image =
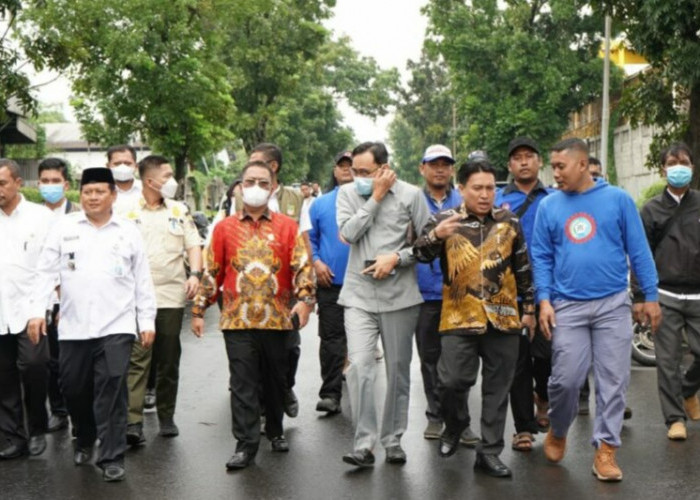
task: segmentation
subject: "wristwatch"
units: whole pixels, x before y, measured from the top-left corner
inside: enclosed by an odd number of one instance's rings
[[[202,271],[191,271],[190,274],[190,276],[194,276],[198,279],[201,280],[203,274]]]
[[[316,301],[314,297],[307,296],[307,297],[300,298],[299,301],[304,303],[309,306],[314,306],[316,303]]]

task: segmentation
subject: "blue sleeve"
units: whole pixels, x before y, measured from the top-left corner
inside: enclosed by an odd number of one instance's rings
[[[496,191],[495,197],[494,204],[495,207],[499,207],[502,205],[503,201],[503,188],[498,188]]]
[[[623,235],[625,247],[633,271],[639,283],[641,289],[647,302],[658,301],[658,276],[643,224],[633,200],[629,195],[623,192],[623,199],[621,203],[623,222]]]
[[[319,224],[318,203],[312,203],[309,212],[309,216],[311,224],[311,228],[308,232],[308,235],[312,252],[312,261],[314,262],[320,259],[320,229]]]
[[[533,232],[531,253],[533,272],[537,297],[537,302],[544,300],[551,300],[551,296],[553,284],[554,266],[554,245],[551,236],[547,214],[547,210],[542,209],[538,209],[536,215]]]

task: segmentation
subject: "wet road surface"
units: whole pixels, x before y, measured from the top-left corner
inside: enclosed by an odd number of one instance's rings
[[[227,362],[222,335],[217,329],[218,312],[213,309],[208,312],[206,337],[197,339],[189,333],[189,321],[184,322],[180,397],[175,417],[181,436],[171,439],[157,437],[158,425],[155,413],[145,414],[146,446],[126,453],[127,480],[121,483],[103,483],[100,470],[93,466],[75,467],[72,462],[72,443],[69,429],[49,435],[47,452],[38,457],[0,462],[0,498],[11,500],[47,498],[60,499],[425,499],[481,498],[510,499],[580,498],[653,499],[700,498],[700,422],[690,422],[687,442],[668,441],[657,397],[655,369],[634,366],[628,400],[635,414],[625,425],[618,460],[625,477],[621,483],[600,483],[590,474],[594,448],[589,444],[594,416],[578,417],[570,432],[566,458],[558,465],[547,464],[542,452],[543,433],[538,435],[532,453],[511,451],[512,420],[509,414],[506,432],[506,448],[501,457],[513,470],[513,479],[496,479],[473,473],[474,451],[464,447],[454,456],[445,460],[437,456],[437,442],[423,439],[425,404],[417,355],[414,350],[409,426],[402,442],[409,461],[403,466],[385,464],[383,450],[376,449],[377,464],[373,469],[357,470],[341,462],[341,456],[352,449],[352,429],[347,397],[342,401],[343,413],[329,418],[315,411],[319,382],[318,341],[315,315],[302,333],[302,355],[295,388],[300,400],[300,416],[284,421],[291,450],[289,454],[272,453],[264,436],[254,465],[242,471],[226,473],[225,464],[234,450],[227,386]],[[474,429],[478,434],[479,386],[469,396]]]

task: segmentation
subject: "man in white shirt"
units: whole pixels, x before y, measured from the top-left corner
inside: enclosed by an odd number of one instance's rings
[[[79,465],[89,462],[94,441],[101,440],[96,463],[102,469],[104,481],[119,481],[125,478],[124,455],[127,446],[126,438],[128,399],[127,380],[130,353],[138,325],[141,343],[146,347],[152,346],[155,336],[154,325],[156,310],[155,295],[143,239],[135,224],[111,213],[117,194],[111,169],[91,168],[83,171],[81,182],[81,202],[84,212],[71,214],[61,219],[51,230],[39,259],[37,283],[29,304],[31,319],[28,328],[29,339],[37,340],[47,331],[42,309],[58,282],[61,288],[61,318],[59,329],[61,386],[76,433],[74,464]]]
[[[39,174],[39,190],[46,207],[53,211],[55,218],[80,210],[79,204],[73,203],[66,198],[66,192],[70,187],[70,175],[67,163],[63,159],[50,157],[41,161],[38,168]],[[68,424],[68,414],[63,396],[60,390],[58,366],[59,362],[57,321],[59,317],[59,302],[58,295],[54,294],[50,305],[49,322],[47,326],[50,358],[49,366],[48,398],[51,411],[48,422],[47,432],[54,432],[66,428]]]
[[[142,182],[134,177],[137,169],[136,151],[131,145],[116,145],[110,147],[107,152],[107,162],[106,166],[111,169],[116,184],[117,194],[117,198],[113,208],[116,214],[121,215],[140,200],[142,189]]]
[[[45,405],[47,396],[49,351],[47,341],[31,342],[26,329],[30,314],[28,301],[36,279],[36,264],[51,224],[51,211],[37,204],[26,201],[19,191],[22,184],[18,165],[12,160],[0,159],[0,427],[0,435],[4,435],[5,441],[0,444],[0,459],[11,459],[30,454],[39,456],[46,448],[45,435],[48,417]],[[43,315],[49,302],[47,297],[41,305]]]

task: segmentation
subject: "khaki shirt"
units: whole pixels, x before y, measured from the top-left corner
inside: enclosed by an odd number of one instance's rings
[[[149,209],[142,197],[137,204],[123,214],[126,218],[135,222],[139,228],[144,240],[150,266],[152,279],[155,289],[158,308],[180,308],[185,306],[186,300],[185,283],[187,279],[185,269],[184,258],[186,250],[202,244],[201,239],[186,205],[177,201],[167,200],[156,209]]]

